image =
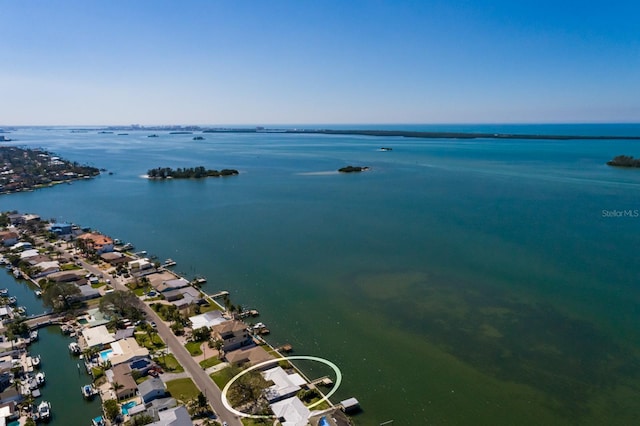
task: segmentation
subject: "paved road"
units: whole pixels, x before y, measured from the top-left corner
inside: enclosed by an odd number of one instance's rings
[[[242,426],[242,422],[237,418],[235,414],[229,412],[222,403],[221,392],[217,386],[184,347],[170,329],[152,309],[142,301],[143,309],[147,315],[147,319],[156,323],[158,335],[165,341],[169,349],[180,365],[184,368],[186,373],[190,376],[199,390],[205,394],[212,408],[217,415],[220,421],[225,421],[230,426]],[[80,261],[82,267],[98,276],[102,276],[104,272],[98,268],[82,260]],[[121,277],[116,277],[111,283],[115,290],[120,290],[129,291]]]
[[[225,421],[230,425],[242,426],[242,422],[233,414],[231,413],[223,406],[221,398],[221,391],[184,347],[170,329],[147,304],[143,304],[143,309],[147,314],[147,318],[153,320],[154,318],[157,325],[157,331],[160,336],[165,342],[179,363],[191,377],[198,388],[205,394],[213,409],[218,415],[221,421]]]

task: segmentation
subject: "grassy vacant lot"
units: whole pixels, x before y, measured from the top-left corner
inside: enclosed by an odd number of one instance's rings
[[[227,382],[229,382],[240,370],[232,367],[228,367],[221,370],[210,375],[212,379],[220,389],[223,389]]]
[[[193,382],[190,378],[182,378],[180,379],[173,380],[166,383],[167,389],[170,393],[173,398],[180,400],[183,402],[196,398],[199,393],[199,391]]]
[[[136,333],[135,338],[138,344],[150,350],[156,350],[165,346],[164,342],[162,340],[157,333],[148,334]]]
[[[222,362],[217,356],[213,356],[204,360],[199,363],[202,368],[205,369],[221,363]]]
[[[203,342],[190,342],[186,343],[185,348],[190,352],[191,356],[195,356],[202,355],[202,351],[200,348]]]
[[[161,355],[155,359],[160,364],[165,371],[174,373],[183,372],[184,368],[179,364],[173,354],[167,354],[165,355]]]

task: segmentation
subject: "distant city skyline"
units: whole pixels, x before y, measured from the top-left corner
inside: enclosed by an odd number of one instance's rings
[[[0,42],[3,63],[0,69],[0,126],[23,125],[267,125],[378,123],[383,124],[640,122],[640,32],[637,28],[640,4],[632,1],[578,3],[571,1],[518,2],[499,0],[301,2],[297,1],[243,2],[203,1],[72,1],[44,2],[0,0],[3,32]]]

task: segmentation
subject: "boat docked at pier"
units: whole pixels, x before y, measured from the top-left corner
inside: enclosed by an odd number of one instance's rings
[[[50,420],[51,416],[51,404],[47,401],[42,401],[37,407],[37,416],[39,420],[46,421]]]
[[[81,392],[84,398],[87,399],[92,399],[99,392],[93,384],[88,384],[81,387]]]
[[[45,373],[41,371],[42,372],[38,372],[35,376],[36,383],[37,383],[39,387],[43,386],[45,383]]]
[[[68,346],[71,353],[75,355],[79,355],[82,351],[80,347],[77,342],[71,342]]]

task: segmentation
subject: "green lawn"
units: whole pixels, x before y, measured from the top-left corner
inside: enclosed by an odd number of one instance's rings
[[[237,368],[228,367],[216,372],[211,374],[210,376],[212,379],[220,389],[223,389],[224,387],[239,371]]]
[[[184,368],[179,364],[173,354],[167,354],[165,355],[161,355],[156,358],[156,360],[162,367],[165,371],[174,373],[183,372]]]
[[[139,334],[135,334],[135,338],[138,344],[150,350],[156,349],[163,348],[165,345],[161,338],[159,337],[157,333],[147,334],[149,333],[143,334]]]
[[[199,363],[202,368],[205,369],[221,363],[222,362],[217,356],[213,356],[204,360]]]
[[[184,402],[188,401],[197,397],[200,392],[190,378],[183,378],[170,381],[166,383],[167,389],[173,398],[180,400]]]
[[[191,356],[195,356],[202,355],[202,351],[200,348],[203,342],[190,342],[186,343],[185,348],[190,352]]]

